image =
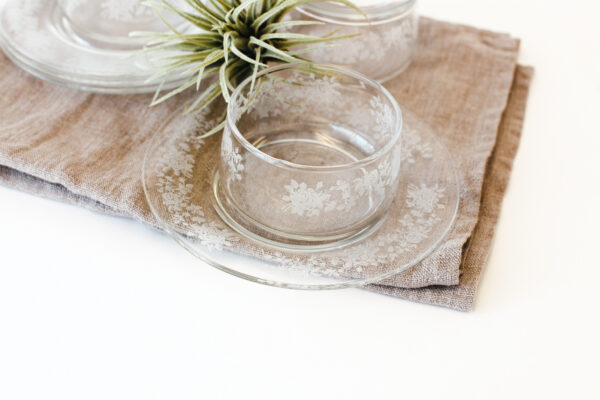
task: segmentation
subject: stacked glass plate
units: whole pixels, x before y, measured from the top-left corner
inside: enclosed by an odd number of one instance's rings
[[[143,50],[146,39],[129,37],[131,31],[165,31],[165,26],[149,7],[144,6],[137,0],[0,0],[0,45],[5,54],[23,69],[44,80],[78,89],[107,93],[135,93],[155,91],[160,82],[149,80],[156,71],[154,62]],[[176,87],[183,79],[181,75],[175,74],[164,84],[164,88]],[[168,22],[177,24],[177,20]]]

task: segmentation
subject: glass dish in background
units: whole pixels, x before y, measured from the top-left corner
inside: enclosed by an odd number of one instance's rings
[[[220,166],[214,187],[217,209],[221,216],[232,228],[249,237],[275,246],[300,250],[343,246],[367,236],[379,225],[396,194],[400,164],[400,138],[402,119],[399,107],[393,97],[378,83],[358,73],[335,66],[316,67],[299,64],[275,66],[261,72],[253,86],[250,77],[238,87],[229,103],[227,123],[223,134]]]
[[[0,47],[13,62],[31,74],[48,81],[77,89],[106,93],[123,93],[154,92],[160,83],[159,81],[148,82],[149,78],[156,73],[156,63],[140,51],[147,39],[133,38],[128,37],[130,31],[167,31],[166,27],[152,11],[138,0],[0,0]],[[177,87],[185,80],[185,76],[175,75],[164,84],[165,89]],[[171,24],[180,24],[184,21],[176,16],[169,15]]]
[[[294,27],[293,32],[317,35],[325,35],[333,33],[336,35],[359,34],[355,37],[342,40],[301,55],[317,63],[326,63],[346,66],[380,82],[393,78],[405,70],[410,64],[416,54],[418,41],[418,16],[416,10],[417,0],[380,1],[374,0],[354,1],[368,16],[368,21],[357,11],[347,6],[336,3],[322,2],[299,6],[292,19],[311,20],[325,23],[321,25]]]
[[[159,19],[151,8],[142,4],[142,0],[56,0],[63,17],[62,22],[74,40],[91,47],[106,50],[140,50],[144,44],[144,39],[128,37],[130,32],[137,31],[159,32],[166,30],[165,24]],[[181,21],[175,13],[166,13],[162,16],[171,24],[177,25]],[[172,5],[183,7],[183,0],[171,0]]]

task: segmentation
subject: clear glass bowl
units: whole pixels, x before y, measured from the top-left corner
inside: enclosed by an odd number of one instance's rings
[[[262,71],[254,84],[250,78],[241,84],[233,94],[228,109],[228,117],[222,140],[220,165],[215,183],[215,200],[222,218],[233,228],[248,236],[279,247],[292,248],[340,247],[360,239],[377,229],[396,195],[401,157],[400,140],[402,121],[400,109],[391,94],[378,83],[358,73],[334,66],[312,66],[294,64],[273,67]]]
[[[417,0],[372,1],[354,2],[363,9],[368,19],[350,7],[333,2],[322,2],[299,6],[293,17],[294,19],[311,20],[326,23],[322,25],[295,27],[294,32],[324,36],[333,32],[337,35],[358,34],[354,37],[333,42],[328,46],[322,46],[303,55],[314,62],[343,65],[360,72],[380,82],[393,78],[402,72],[409,66],[417,52],[418,36],[418,16],[416,10]]]

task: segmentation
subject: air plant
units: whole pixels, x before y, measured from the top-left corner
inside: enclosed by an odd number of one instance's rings
[[[239,83],[251,76],[253,87],[258,72],[272,62],[287,63],[311,63],[301,55],[324,46],[323,43],[355,36],[351,35],[335,35],[335,31],[325,36],[314,36],[287,31],[295,26],[323,24],[317,21],[289,20],[284,18],[295,7],[321,0],[184,0],[185,8],[176,6],[167,0],[150,0],[143,3],[153,8],[170,31],[164,33],[152,32],[137,33],[153,38],[146,51],[167,53],[160,59],[165,63],[151,79],[162,81],[152,101],[152,105],[158,104],[192,87],[200,94],[186,109],[187,113],[200,111],[220,97],[229,102],[231,93]],[[175,13],[198,29],[181,32],[162,16],[163,12]],[[162,94],[163,83],[172,75],[178,73],[186,78],[180,86]],[[356,9],[364,16],[363,11],[348,0],[332,0]],[[205,88],[200,92],[201,83],[209,77],[217,77]],[[223,128],[223,122],[203,136],[214,134]]]

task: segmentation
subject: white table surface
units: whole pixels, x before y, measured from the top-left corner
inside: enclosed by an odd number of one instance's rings
[[[521,146],[505,201],[492,254],[472,313],[463,313],[409,302],[356,289],[331,292],[305,292],[271,288],[237,279],[200,263],[168,237],[129,220],[110,217],[0,187],[0,399],[178,399],[399,399],[403,398],[486,399],[541,398],[599,399],[600,315],[600,263],[598,253],[600,150],[600,4],[594,0],[421,0],[421,12],[425,15],[510,33],[522,39],[521,62],[536,67]]]

